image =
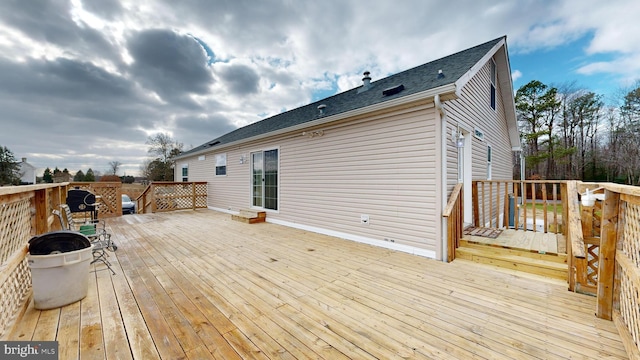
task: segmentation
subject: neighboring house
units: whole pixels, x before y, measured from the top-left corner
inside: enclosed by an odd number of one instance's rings
[[[36,167],[35,167],[27,162],[27,158],[23,157],[21,162],[18,163],[21,182],[22,185],[35,184],[36,182]]]
[[[72,182],[73,180],[73,176],[68,173],[61,172],[53,176],[53,182],[55,183]]]
[[[231,213],[247,208],[267,210],[267,221],[439,259],[446,259],[446,233],[442,213],[452,189],[458,181],[464,183],[465,222],[471,222],[471,181],[477,179],[512,179],[512,151],[520,151],[506,36],[373,82],[366,71],[362,86],[237,129],[182,154],[176,160],[175,181],[208,181],[208,205],[211,209]],[[464,140],[464,147],[456,147],[456,140]]]

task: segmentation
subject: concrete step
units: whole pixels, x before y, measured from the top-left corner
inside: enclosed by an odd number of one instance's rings
[[[568,267],[566,263],[566,257],[560,256],[553,254],[538,254],[520,250],[506,249],[492,246],[470,244],[456,248],[456,258],[465,259],[479,263],[488,264],[496,266],[554,278],[564,280],[568,279]]]
[[[266,220],[266,211],[259,211],[248,209],[241,209],[238,214],[232,214],[232,220],[238,221],[250,224],[265,222]]]

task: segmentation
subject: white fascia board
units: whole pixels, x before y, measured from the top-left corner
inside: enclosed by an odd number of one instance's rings
[[[494,55],[500,48],[506,44],[504,38],[498,42],[473,66],[455,82],[456,88],[456,94],[459,98],[461,95],[461,90],[480,70]]]
[[[431,98],[437,94],[456,93],[456,85],[452,83],[424,91],[395,99],[352,110],[346,112],[325,117],[317,120],[311,121],[274,131],[243,139],[222,145],[218,148],[212,147],[182,156],[177,156],[174,160],[195,156],[215,150],[217,151],[231,146],[236,146],[243,143],[262,139],[312,127],[321,125],[368,113],[377,111],[392,107],[399,106],[419,100]]]
[[[501,79],[500,84],[500,94],[504,106],[510,142],[513,148],[520,148],[520,137],[516,119],[515,103],[514,96],[510,65],[507,48],[506,37],[499,41],[466,73],[456,81],[456,93],[459,97],[462,89],[494,55],[500,52],[500,58],[496,63],[498,74],[498,78]]]

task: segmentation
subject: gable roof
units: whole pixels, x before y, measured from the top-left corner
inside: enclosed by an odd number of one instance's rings
[[[401,72],[376,81],[371,82],[369,88],[365,90],[360,86],[318,101],[273,116],[237,129],[232,131],[181,154],[178,159],[234,143],[242,142],[286,130],[293,130],[298,127],[305,127],[315,125],[318,120],[327,119],[337,120],[340,114],[350,113],[355,110],[372,107],[384,107],[389,106],[401,99],[411,99],[421,94],[435,89],[439,89],[458,92],[463,85],[478,71],[481,60],[491,57],[500,48],[506,45],[506,37],[504,36],[459,52]],[[325,105],[323,114],[321,116],[318,105]],[[510,69],[507,70],[509,82],[511,82]],[[505,102],[505,106],[509,107],[509,103]],[[441,69],[442,75],[438,76]]]

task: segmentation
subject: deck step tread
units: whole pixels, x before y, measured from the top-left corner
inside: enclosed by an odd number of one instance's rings
[[[540,252],[523,249],[518,249],[505,247],[498,245],[491,245],[473,242],[465,240],[460,240],[460,247],[476,249],[484,251],[488,253],[493,253],[499,255],[512,255],[555,262],[563,264],[567,264],[567,255],[565,254],[544,253]]]
[[[485,247],[489,249],[480,249],[473,247],[459,247],[456,251],[456,257],[459,258],[496,266],[545,276],[560,279],[567,279],[568,268],[567,264],[554,261],[540,259],[517,255],[509,252],[500,253],[495,250],[498,249],[487,246]]]
[[[266,212],[257,210],[245,209],[241,209],[238,214],[232,214],[232,220],[238,221],[251,224],[265,222],[266,220]]]

